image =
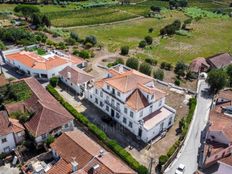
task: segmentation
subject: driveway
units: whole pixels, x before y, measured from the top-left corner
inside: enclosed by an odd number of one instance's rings
[[[197,100],[197,104],[194,116],[187,136],[184,144],[182,148],[177,156],[177,159],[168,167],[164,173],[167,174],[174,174],[176,169],[179,165],[179,164],[183,164],[187,167],[185,173],[190,174],[192,174],[197,170],[198,166],[198,151],[201,146],[201,142],[203,138],[202,138],[205,133],[205,128],[208,121],[208,117],[211,104],[212,100],[212,97],[208,96],[201,91],[203,91],[208,89],[208,84],[204,81],[200,81],[199,84]]]
[[[10,164],[6,164],[6,165],[0,167],[0,174],[20,174],[20,170],[18,168],[10,167]]]

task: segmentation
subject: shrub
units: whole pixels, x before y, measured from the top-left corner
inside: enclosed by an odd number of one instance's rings
[[[128,55],[129,51],[129,47],[127,46],[122,46],[121,49],[121,55]]]
[[[70,37],[66,39],[65,38],[65,42],[68,44],[66,45],[75,45],[76,41],[76,40]]]
[[[168,156],[164,155],[161,155],[159,158],[159,165],[161,165],[165,164],[168,160]]]
[[[89,35],[91,36],[87,36],[85,39],[84,44],[86,45],[87,43],[91,43],[94,47],[97,43],[97,40],[95,36]]]
[[[178,79],[176,79],[174,83],[176,86],[180,86],[180,80]]]
[[[5,50],[6,49],[5,45],[1,40],[0,42],[0,50]]]
[[[129,58],[126,63],[126,67],[127,66],[133,69],[138,70],[139,62],[137,58]]]
[[[50,83],[52,87],[56,87],[58,83],[59,80],[58,77],[54,77],[50,78]]]
[[[173,68],[171,63],[163,62],[160,64],[160,68],[163,69],[168,70],[169,71],[173,69],[171,68]]]
[[[160,30],[160,35],[171,35],[175,34],[175,33],[178,29],[179,31],[181,27],[181,23],[180,20],[176,20],[171,24],[166,26]]]
[[[48,147],[51,143],[53,143],[55,139],[54,136],[53,136],[49,134],[46,141],[45,142]]]
[[[67,48],[67,47],[64,42],[59,42],[57,46],[57,48],[63,50]]]
[[[164,78],[164,73],[161,69],[159,69],[155,71],[154,72],[153,74],[154,78],[161,80],[165,79]]]
[[[141,73],[145,74],[150,76],[151,75],[152,67],[149,65],[151,64],[149,64],[145,62],[141,64],[139,70]]]
[[[147,36],[144,38],[147,44],[150,45],[153,43],[153,38],[151,36]]]
[[[152,58],[146,58],[145,61],[146,63],[150,63],[148,64],[155,66],[153,65],[157,65],[157,60],[156,60]]]
[[[154,29],[153,28],[149,28],[148,31],[150,33],[152,33]]]
[[[77,43],[79,40],[79,36],[74,32],[71,32],[70,34],[70,38],[74,39]]]
[[[86,59],[90,58],[90,52],[87,50],[82,50],[79,52],[79,56],[82,58]]]
[[[146,41],[143,40],[139,42],[139,48],[145,48],[146,46]]]
[[[124,64],[124,60],[122,58],[118,58],[112,63],[110,63],[106,66],[110,67],[120,64]]]
[[[161,8],[156,6],[151,6],[150,9],[155,12],[160,12],[161,10]]]
[[[184,76],[185,76],[187,68],[187,65],[182,61],[178,61],[176,64],[174,72],[179,76],[177,77]]]

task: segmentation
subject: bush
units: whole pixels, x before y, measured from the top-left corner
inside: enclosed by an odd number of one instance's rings
[[[70,37],[66,39],[65,38],[65,42],[68,44],[66,45],[75,45],[76,41],[76,40]]]
[[[182,61],[178,61],[176,64],[174,72],[179,76],[177,77],[184,76],[185,76],[187,68],[188,68],[186,64]]]
[[[71,32],[70,34],[70,38],[74,39],[77,43],[79,40],[79,36],[74,32]]]
[[[159,165],[161,165],[165,164],[168,160],[169,159],[168,156],[164,155],[161,155],[159,158]]]
[[[155,30],[153,28],[149,28],[148,31],[150,33],[151,33]]]
[[[175,34],[175,33],[178,29],[179,31],[181,27],[181,23],[180,20],[176,20],[171,24],[166,26],[160,30],[160,35],[171,35]]]
[[[153,38],[151,36],[147,36],[144,38],[147,44],[150,45],[153,43]]]
[[[47,146],[51,146],[49,145],[54,142],[55,139],[54,136],[53,136],[49,134],[46,141],[45,142]]]
[[[5,50],[6,49],[5,45],[1,40],[0,42],[0,50]]]
[[[112,63],[110,63],[106,66],[110,67],[120,64],[124,64],[124,60],[122,58],[118,58]]]
[[[146,41],[143,40],[139,42],[139,48],[145,48],[146,46]]]
[[[174,83],[176,86],[180,86],[180,80],[178,79],[176,79]]]
[[[122,46],[121,49],[121,55],[128,55],[129,51],[129,47],[127,46]]]
[[[150,76],[151,75],[152,67],[149,65],[151,64],[149,64],[145,62],[141,64],[139,70],[141,73],[145,74]]]
[[[82,58],[87,59],[91,57],[89,56],[91,56],[89,51],[87,50],[82,50],[79,52],[79,56]]]
[[[155,66],[153,65],[157,65],[158,62],[156,62],[158,61],[152,58],[146,58],[145,61],[146,63],[150,63],[148,64]]]
[[[63,50],[67,48],[66,44],[63,42],[59,42],[57,46],[57,48]]]
[[[154,71],[153,75],[154,77],[155,78],[159,80],[163,80],[164,78],[164,73],[161,69],[157,69],[159,70]]]
[[[169,71],[173,69],[171,68],[173,68],[171,63],[163,62],[160,64],[160,68],[163,69],[168,70]]]
[[[63,99],[55,89],[50,85],[49,84],[46,88],[72,115],[81,123],[84,125],[94,134],[106,145],[123,160],[133,169],[139,173],[137,174],[148,174],[148,169],[142,165],[140,165],[138,161],[137,161],[122,147],[114,140],[109,139],[105,133],[99,128],[88,120],[83,114],[77,112],[75,108]]]
[[[160,12],[161,10],[161,8],[156,6],[151,6],[150,9],[155,12]]]
[[[137,58],[129,58],[126,63],[126,67],[127,66],[133,69],[138,70],[139,64],[139,62]]]
[[[95,36],[89,35],[91,36],[87,36],[85,39],[84,43],[86,46],[87,43],[91,43],[93,47],[94,46],[97,44],[97,40]]]
[[[52,87],[56,87],[58,83],[59,80],[58,77],[54,77],[50,78],[50,83]]]

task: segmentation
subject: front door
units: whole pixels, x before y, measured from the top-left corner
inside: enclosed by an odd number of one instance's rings
[[[111,110],[111,117],[114,117],[115,113],[115,112],[112,108]]]

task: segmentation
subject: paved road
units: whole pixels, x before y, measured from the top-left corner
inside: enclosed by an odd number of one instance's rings
[[[197,169],[198,164],[197,163],[198,150],[201,144],[200,142],[201,138],[201,134],[205,127],[208,120],[208,116],[212,98],[204,94],[204,90],[208,89],[208,86],[205,81],[200,81],[199,84],[197,100],[197,104],[195,112],[191,126],[185,142],[183,147],[178,155],[176,160],[166,169],[165,174],[175,174],[176,169],[180,163],[184,164],[186,166],[186,170],[185,173],[188,174],[193,174]]]

